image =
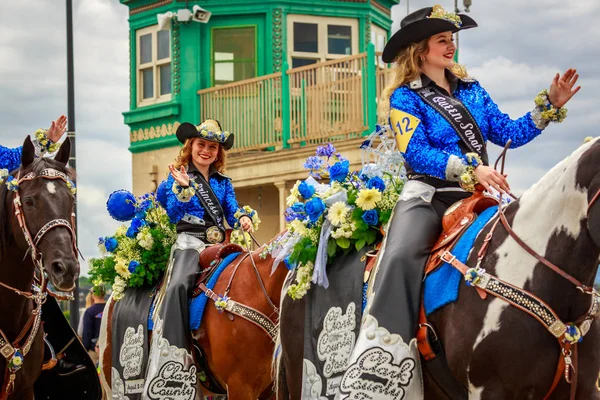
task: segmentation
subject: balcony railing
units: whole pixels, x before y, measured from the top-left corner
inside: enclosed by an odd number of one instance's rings
[[[236,134],[235,146],[230,152],[282,148],[340,140],[356,137],[372,130],[377,122],[377,99],[390,76],[390,70],[377,65],[376,54],[370,45],[366,53],[294,69],[287,69],[284,63],[284,71],[252,79],[198,91],[201,120],[209,117],[218,119],[225,128]]]

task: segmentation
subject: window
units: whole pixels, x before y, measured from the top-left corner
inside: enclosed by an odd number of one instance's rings
[[[248,27],[222,28],[214,28],[212,31],[212,52],[211,56],[212,66],[212,80],[213,86],[221,85],[256,77],[257,71],[256,42],[256,27],[252,26]]]
[[[141,29],[136,32],[137,52],[137,61],[136,65],[137,75],[137,102],[138,106],[143,106],[171,100],[171,51],[170,30],[158,30],[158,25],[153,26]]]
[[[373,24],[371,31],[371,41],[375,46],[375,51],[378,53],[382,53],[386,43],[387,39],[387,31],[383,29],[378,26]],[[380,67],[385,67],[385,63],[382,60],[380,55],[378,58]]]
[[[290,35],[288,42],[288,52],[290,56],[289,65],[294,68],[343,57],[358,53],[358,20],[347,18],[323,17],[304,15],[288,15],[288,31]]]

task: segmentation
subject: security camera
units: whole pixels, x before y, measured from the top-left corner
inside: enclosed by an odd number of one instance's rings
[[[212,13],[208,11],[197,5],[194,5],[192,9],[193,11],[193,17],[192,19],[197,22],[203,23],[207,23],[209,20]]]

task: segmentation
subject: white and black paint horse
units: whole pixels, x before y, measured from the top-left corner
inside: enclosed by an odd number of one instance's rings
[[[429,319],[437,328],[443,342],[450,367],[455,377],[469,389],[469,399],[493,400],[500,399],[542,399],[551,388],[560,356],[560,348],[555,338],[535,319],[500,299],[490,297],[483,302],[474,289],[462,284],[458,301],[432,314]],[[600,201],[592,202],[600,189],[600,138],[585,144],[551,170],[519,199],[508,206],[505,212],[507,219],[515,232],[532,249],[565,272],[586,285],[592,286],[597,272],[600,253]],[[562,321],[574,321],[588,312],[592,297],[577,289],[574,285],[540,262],[526,251],[499,225],[492,238],[487,255],[481,265],[487,272],[502,280],[524,289],[542,299],[555,311]],[[596,320],[579,346],[577,399],[600,399],[600,393],[597,383],[600,370],[600,326]],[[550,398],[555,399],[568,399],[570,387],[563,378]],[[425,378],[426,398],[445,399],[430,379]],[[480,234],[474,248],[479,249],[493,224],[492,220]],[[467,265],[475,265],[477,251],[472,251]]]
[[[469,400],[542,399],[548,392],[554,380],[561,351],[556,339],[537,320],[502,300],[490,296],[483,301],[472,287],[461,285],[458,301],[432,314],[429,319],[436,327],[443,343],[451,372],[469,391]],[[508,221],[518,236],[536,252],[585,285],[592,286],[598,267],[600,252],[600,200],[593,201],[600,188],[600,138],[583,145],[551,170],[519,199],[510,204],[505,211]],[[495,231],[481,267],[498,278],[528,291],[545,301],[563,321],[573,321],[587,313],[592,297],[581,292],[571,283],[544,265],[522,248],[501,225]],[[278,398],[299,399],[302,382],[302,328],[298,325],[304,310],[304,301],[292,302],[286,297],[283,303],[280,326],[280,339],[282,347],[277,364]],[[596,320],[579,346],[577,399],[600,399],[600,392],[597,385],[600,368],[600,326]],[[425,399],[446,399],[433,381],[425,374]],[[467,265],[474,265],[480,248],[494,221],[490,221],[479,235]],[[570,386],[562,379],[550,399],[569,399]]]

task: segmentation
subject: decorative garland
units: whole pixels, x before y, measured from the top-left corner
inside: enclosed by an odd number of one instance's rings
[[[549,98],[549,94],[548,90],[542,90],[536,97],[534,101],[542,119],[546,121],[561,123],[566,118],[567,114],[567,109],[563,107],[558,108],[551,104]]]
[[[465,168],[465,172],[461,174],[459,183],[462,188],[467,191],[471,192],[475,192],[475,187],[478,182],[475,174],[475,170],[478,166],[483,164],[480,156],[476,153],[467,153],[465,157],[467,164]]]

